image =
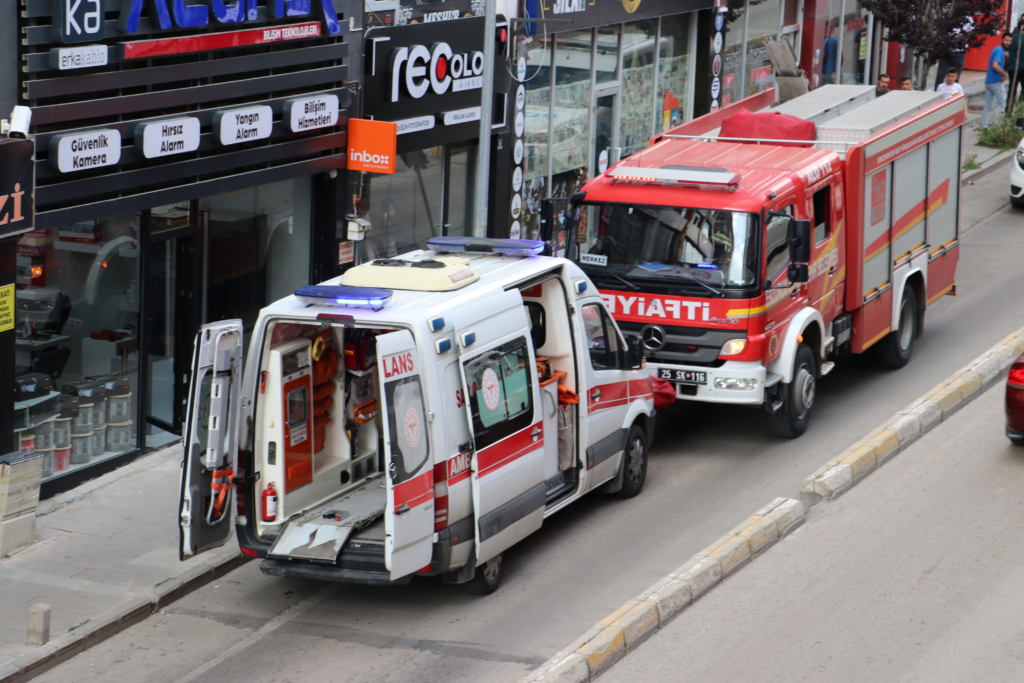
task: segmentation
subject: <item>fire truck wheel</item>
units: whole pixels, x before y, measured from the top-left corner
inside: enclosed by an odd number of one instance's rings
[[[877,357],[879,364],[884,367],[895,369],[902,368],[910,361],[913,350],[917,319],[916,313],[917,307],[916,293],[909,285],[905,287],[900,309],[898,329],[890,333],[878,344]]]
[[[478,595],[488,595],[494,593],[498,588],[501,582],[502,576],[502,555],[499,554],[483,564],[477,567],[473,579],[464,584],[465,587],[470,593]]]
[[[630,498],[639,494],[645,482],[647,463],[647,444],[645,431],[635,424],[631,428],[628,435],[622,465],[625,469],[623,475],[622,488],[616,492],[617,497]]]
[[[781,392],[783,407],[771,416],[770,423],[772,431],[776,436],[787,438],[796,438],[805,432],[809,423],[816,391],[817,367],[814,354],[808,346],[801,344],[797,350],[794,362],[793,378],[790,383],[782,385]]]

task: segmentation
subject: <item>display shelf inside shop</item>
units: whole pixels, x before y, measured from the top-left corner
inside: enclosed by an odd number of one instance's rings
[[[46,396],[38,397],[14,402],[14,408],[15,412],[29,409],[34,406],[49,400],[51,400],[60,395],[60,391],[52,391]],[[16,433],[22,432],[36,427],[46,421],[45,419],[34,422],[29,422],[26,417],[26,426],[15,428],[12,431]],[[47,419],[53,416],[48,416]]]
[[[66,475],[79,469],[86,468],[114,457],[118,456],[135,449],[135,445],[123,451],[105,451],[101,456],[93,456],[88,463],[69,463],[66,469],[54,471],[53,474],[44,476],[43,480],[51,479],[57,477]]]
[[[95,254],[98,254],[105,244],[100,243],[90,243],[63,241],[59,240],[53,243],[55,249]]]

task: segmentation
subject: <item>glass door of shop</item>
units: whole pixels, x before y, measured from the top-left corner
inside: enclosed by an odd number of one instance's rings
[[[615,88],[596,92],[593,127],[594,135],[594,144],[591,176],[600,174],[619,160],[621,154],[620,141],[621,126],[615,123],[620,120],[619,113],[619,89]]]
[[[474,227],[474,204],[478,146],[475,142],[445,146],[444,182],[441,235],[472,236]]]
[[[187,201],[153,209],[143,214],[145,256],[144,261],[142,320],[143,361],[146,374],[144,411],[146,425],[145,442],[146,447],[158,447],[181,436],[185,410],[194,336],[201,322],[198,236],[196,203]]]

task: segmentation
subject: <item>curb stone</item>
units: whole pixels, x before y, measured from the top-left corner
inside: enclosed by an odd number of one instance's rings
[[[1003,339],[864,437],[830,460],[803,481],[800,491],[802,500],[778,498],[757,511],[727,534],[598,623],[570,645],[525,678],[519,683],[581,683],[593,680],[732,573],[738,570],[797,528],[805,521],[806,510],[822,500],[832,500],[844,493],[999,381],[1017,356],[1024,353],[1024,327]]]
[[[207,562],[187,570],[154,588],[149,596],[136,597],[90,620],[73,631],[59,635],[47,643],[16,659],[10,664],[0,667],[0,683],[20,683],[36,676],[143,620],[172,602],[185,596],[213,580],[245,564],[250,558],[239,553],[214,563]],[[566,682],[573,680],[567,678],[546,678],[537,680]]]

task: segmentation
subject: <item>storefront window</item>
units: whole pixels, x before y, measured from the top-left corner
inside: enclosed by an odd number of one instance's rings
[[[841,30],[840,22],[843,0],[829,0],[826,19],[825,38],[821,47],[822,78],[820,83],[823,85],[839,83],[840,57],[839,42]]]
[[[18,447],[44,453],[43,479],[57,476],[136,448],[137,432],[139,293],[139,252],[136,239],[141,217],[135,213],[83,222],[54,229],[28,233],[19,241],[17,263],[16,365],[15,426]]]
[[[524,198],[523,225],[523,237],[534,238],[539,230],[540,200],[546,196],[546,186],[548,170],[548,154],[551,87],[551,46],[554,38],[548,36],[537,36],[530,44],[527,53],[527,73],[524,85],[526,90],[523,171]]]
[[[619,56],[619,25],[610,26],[597,28],[595,67],[595,83],[599,84],[611,82],[617,79]]]
[[[746,46],[745,96],[750,96],[760,91],[774,87],[774,73],[764,43],[766,39],[776,40],[781,30],[780,23],[780,0],[767,0],[758,4],[748,4],[749,15]]]
[[[199,200],[200,215],[207,225],[209,249],[207,260],[207,283],[204,320],[210,322],[241,317],[246,333],[251,330],[262,307],[292,293],[299,287],[309,284],[311,179],[305,177],[206,198]]]
[[[376,175],[369,182],[369,187],[364,196],[365,214],[373,227],[367,238],[357,245],[362,260],[393,257],[411,250],[425,248],[428,238],[441,235],[443,188],[444,146],[399,153],[395,173],[391,175]]]
[[[448,204],[445,235],[472,236],[473,232],[475,187],[478,149],[477,143],[454,146],[450,148],[449,159]]]
[[[740,7],[735,11],[736,19],[728,24],[724,36],[724,46],[722,52],[722,72],[720,94],[720,106],[724,107],[743,98],[744,79],[741,78],[741,72],[743,56],[744,24],[745,7]]]
[[[551,144],[553,160],[552,184],[549,196],[563,198],[570,196],[581,187],[588,177],[590,150],[589,130],[592,87],[590,70],[592,37],[591,30],[565,32],[556,36],[555,70],[554,121]]]
[[[869,13],[853,0],[848,0],[845,4],[844,30],[842,39],[841,84],[865,84],[865,68],[869,54],[868,35],[868,21]]]
[[[622,97],[620,121],[620,137],[621,157],[624,158],[646,147],[652,134],[654,115],[655,45],[657,33],[657,20],[643,20],[624,25],[622,53]]]
[[[689,67],[689,44],[690,19],[689,14],[662,18],[659,53],[657,106],[660,106],[660,120],[655,127],[662,132],[683,123],[689,111],[689,85],[688,81]]]

